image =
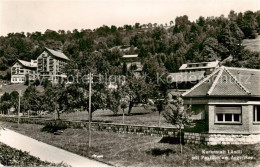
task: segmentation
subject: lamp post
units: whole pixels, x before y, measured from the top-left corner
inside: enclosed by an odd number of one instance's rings
[[[88,126],[89,132],[89,149],[91,146],[91,89],[93,88],[91,88],[93,80],[93,78],[91,72],[90,72],[88,76],[89,84],[89,128]]]
[[[19,90],[18,101],[18,118],[17,127],[19,127],[20,117],[20,102],[21,90]]]

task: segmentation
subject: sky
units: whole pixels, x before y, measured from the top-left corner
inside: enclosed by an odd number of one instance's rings
[[[0,35],[6,35],[12,32],[33,32],[38,31],[43,32],[47,29],[55,30],[56,31],[60,29],[67,30],[80,29],[93,29],[105,25],[112,26],[110,25],[122,26],[126,24],[134,25],[137,21],[142,24],[153,23],[163,24],[168,23],[172,20],[174,21],[176,16],[188,15],[190,20],[195,20],[200,16],[219,16],[223,13],[226,17],[231,9],[237,12],[243,12],[249,10],[255,11],[260,10],[260,0],[73,0],[0,0]]]

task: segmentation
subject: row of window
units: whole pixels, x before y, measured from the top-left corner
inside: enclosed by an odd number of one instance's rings
[[[188,64],[189,69],[191,67],[203,67],[207,66],[207,63],[202,63],[204,64]]]
[[[215,69],[211,68],[207,68],[209,69],[195,69],[185,70],[182,71],[186,72],[191,72],[202,71],[211,72]]]
[[[242,106],[216,106],[215,110],[216,116],[216,120],[215,118],[216,123],[241,123],[242,121]],[[257,123],[260,122],[260,106],[254,106],[253,115],[253,122]]]
[[[23,83],[24,79],[25,78],[12,78],[11,80],[14,82],[18,81],[22,81]]]

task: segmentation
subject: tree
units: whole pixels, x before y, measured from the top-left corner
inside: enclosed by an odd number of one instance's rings
[[[90,113],[90,118],[88,119],[92,120],[92,113],[97,110],[100,109],[105,109],[107,105],[107,92],[105,84],[103,82],[99,82],[95,81],[95,77],[94,80],[92,84],[91,95],[91,111],[89,111],[89,82],[83,82],[78,84],[78,88],[79,92],[78,94],[79,102],[78,106],[81,106]]]
[[[163,115],[167,122],[172,124],[173,125],[177,126],[177,127],[179,130],[180,142],[181,152],[182,154],[182,131],[181,133],[182,128],[183,128],[190,125],[192,123],[192,119],[191,121],[190,117],[192,113],[188,113],[189,108],[186,108],[185,110],[183,99],[179,96],[178,96],[176,101],[173,102],[173,106],[169,105],[168,109],[164,113],[164,115]]]
[[[173,25],[173,21],[171,19],[170,24],[171,27]]]
[[[45,93],[43,99],[43,103],[42,108],[46,111],[52,112],[56,112],[57,114],[57,118],[60,119],[60,116],[61,112],[66,111],[64,110],[68,108],[67,98],[67,94],[66,89],[64,84],[59,84],[55,85],[48,85],[45,89]]]
[[[161,120],[161,116],[162,110],[163,112],[166,108],[168,104],[168,97],[169,99],[168,95],[169,85],[166,81],[166,80],[165,76],[162,80],[164,80],[165,81],[161,81],[158,83],[157,84],[153,92],[154,99],[154,103],[159,114],[158,125],[159,126],[160,126]],[[163,75],[166,76],[168,75]]]
[[[17,112],[18,110],[18,106],[19,104],[18,103],[19,99],[18,101],[19,97],[19,93],[16,91],[14,91],[10,93],[10,100],[12,107],[14,107]]]
[[[126,113],[124,111],[127,107],[128,106],[127,99],[122,99],[121,101],[121,105],[120,106],[123,111],[123,125],[125,123],[124,114]]]
[[[157,77],[158,73],[160,75],[166,73],[166,70],[163,64],[163,63],[158,62],[160,61],[159,59],[159,55],[155,55],[144,59],[143,62],[144,66],[143,64],[143,71],[146,75],[146,81],[151,81],[155,83],[156,82],[158,78],[157,79],[158,75]]]
[[[255,14],[251,11],[246,11],[244,14],[242,24],[241,30],[244,32],[246,38],[250,38],[254,39],[257,35],[257,31],[256,30],[257,26],[257,22]]]
[[[0,107],[1,113],[4,114],[9,114],[8,110],[10,109],[11,105],[9,101],[3,101],[2,103],[1,101]]]
[[[11,107],[14,107],[16,112],[18,108],[18,103],[19,93],[16,91],[12,91],[10,94],[5,92],[1,98],[0,101],[0,108],[3,114],[4,114],[8,113],[9,114],[8,112]]]
[[[120,101],[122,97],[121,98],[120,91],[117,89],[111,89],[107,91],[107,98],[106,96],[107,103],[106,101],[107,106],[106,107],[111,110],[112,110],[115,115],[117,115],[118,111],[119,111]]]
[[[135,23],[135,29],[139,29],[140,27],[140,23]]]
[[[167,104],[167,99],[156,99],[155,102],[156,107],[159,114],[158,125],[160,128],[161,118],[161,112],[164,111]]]
[[[127,74],[127,66],[126,62],[123,62],[122,73],[122,74],[126,76]]]
[[[38,91],[36,90],[35,86],[28,86],[28,87],[25,91],[22,98],[21,105],[22,111],[26,111],[30,110],[35,112],[37,113],[43,109],[42,106],[42,97]]]
[[[2,112],[2,114],[7,114],[8,113],[9,115],[8,111],[10,108],[11,107],[12,107],[10,94],[5,92],[1,98],[0,100],[1,104],[0,102],[0,108]]]
[[[140,103],[147,103],[147,101],[152,92],[153,89],[152,88],[153,85],[150,83],[146,83],[144,78],[137,78],[131,75],[132,76],[128,76],[127,80],[123,88],[124,91],[129,100],[129,105],[128,114],[130,114],[134,105]]]

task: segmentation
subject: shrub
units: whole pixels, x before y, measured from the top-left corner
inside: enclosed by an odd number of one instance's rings
[[[162,137],[162,139],[158,142],[161,143],[176,144],[180,144],[180,142],[179,133],[177,137],[167,136]],[[182,136],[182,144],[184,144],[184,139]]]
[[[155,148],[151,149],[152,150],[145,152],[148,154],[152,154],[150,155],[157,156],[163,155],[166,154],[164,155],[169,156],[169,154],[175,153],[177,152],[171,149],[166,149]]]
[[[186,132],[190,132],[197,133],[206,132],[207,130],[207,125],[205,121],[197,121],[196,120],[195,125],[194,127],[185,127],[184,131]]]
[[[48,161],[43,161],[36,157],[32,156],[27,152],[21,151],[10,147],[4,144],[0,143],[0,161],[2,165],[9,166],[63,166],[68,167],[69,165],[62,163],[57,164],[46,162]]]
[[[54,124],[50,123],[44,126],[41,130],[42,131],[43,131],[47,132],[52,133],[56,132],[60,130],[64,130],[68,128],[68,126],[66,124],[62,123],[57,123],[55,122]]]

